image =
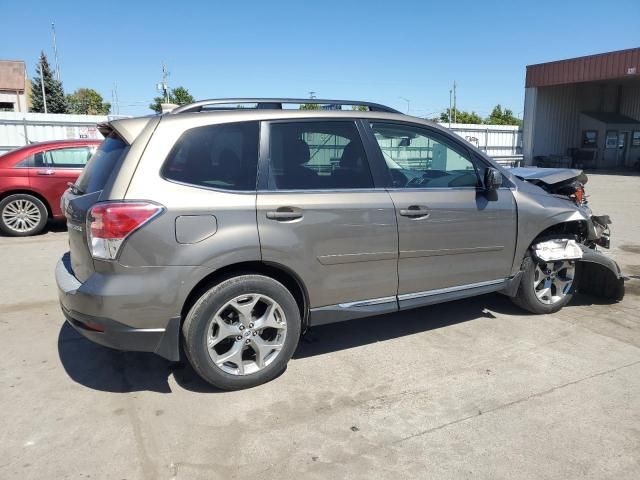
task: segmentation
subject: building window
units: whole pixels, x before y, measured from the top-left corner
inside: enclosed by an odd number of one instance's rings
[[[633,131],[632,136],[631,146],[634,147],[640,147],[640,131],[636,130],[637,131]]]
[[[7,111],[11,112],[15,111],[15,104],[11,102],[0,102],[0,111]]]
[[[582,147],[597,147],[598,134],[598,130],[583,130],[582,135]]]
[[[605,148],[608,149],[614,149],[618,147],[618,132],[616,131],[607,131],[606,136]]]

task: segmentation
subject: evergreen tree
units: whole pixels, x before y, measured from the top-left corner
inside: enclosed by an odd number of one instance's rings
[[[46,95],[47,113],[68,113],[67,104],[63,89],[61,82],[55,79],[52,72],[45,54],[41,52],[40,60],[36,68],[36,73],[32,81],[31,101],[32,105],[31,112],[45,113],[40,73],[40,65],[42,68],[42,78]]]

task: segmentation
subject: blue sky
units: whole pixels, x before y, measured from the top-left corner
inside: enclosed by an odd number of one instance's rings
[[[121,114],[148,114],[147,105],[156,94],[155,85],[160,80],[162,61],[168,65],[170,86],[186,86],[196,98],[244,96],[275,96],[306,97],[311,90],[323,98],[353,98],[380,102],[406,111],[407,103],[399,97],[410,98],[411,113],[419,116],[434,115],[448,106],[448,93],[454,79],[458,84],[458,108],[486,115],[497,102],[520,114],[523,109],[525,65],[529,64],[640,46],[640,0],[596,1],[422,1],[276,1],[132,1],[124,2],[16,1],[0,0],[3,22],[0,31],[0,59],[24,59],[31,77],[41,48],[53,59],[50,23],[56,24],[62,79],[67,93],[79,87],[95,88],[109,101],[114,82],[118,85]]]

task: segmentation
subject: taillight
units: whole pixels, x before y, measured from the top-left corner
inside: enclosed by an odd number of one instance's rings
[[[131,234],[163,211],[163,207],[155,204],[144,202],[107,202],[95,204],[89,211],[87,217],[87,239],[91,253],[94,258],[111,260],[116,258],[123,242]]]
[[[586,204],[586,200],[585,195],[584,186],[579,186],[575,191],[573,195],[574,198],[576,203],[581,206],[585,204]]]

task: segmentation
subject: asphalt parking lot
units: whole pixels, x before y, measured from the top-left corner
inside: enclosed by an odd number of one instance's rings
[[[66,247],[66,233],[59,225],[44,235],[25,239],[0,237],[0,256],[3,267],[0,289],[0,478],[219,479],[244,478],[547,478],[640,479],[640,176],[591,175],[587,190],[594,213],[609,213],[614,221],[611,254],[630,277],[624,302],[611,305],[590,297],[576,297],[571,305],[553,316],[529,316],[516,308],[504,297],[494,294],[417,310],[315,328],[302,341],[287,371],[274,382],[249,390],[222,394],[205,385],[188,367],[172,364],[154,355],[118,352],[89,343],[65,324],[58,306],[53,268]]]

